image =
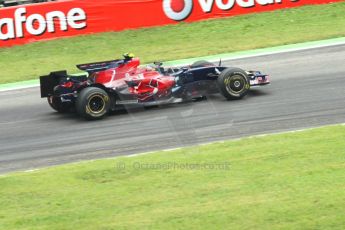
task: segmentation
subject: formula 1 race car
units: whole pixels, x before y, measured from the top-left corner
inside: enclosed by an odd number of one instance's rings
[[[227,99],[231,100],[243,98],[248,92],[251,86],[259,86],[266,85],[270,83],[268,76],[258,71],[247,71],[237,68],[221,66],[221,61],[218,65],[205,61],[198,61],[189,66],[179,67],[163,67],[161,62],[155,62],[154,64],[141,67],[139,58],[135,58],[133,54],[125,54],[123,59],[86,64],[76,65],[79,69],[86,72],[77,76],[68,74],[64,71],[51,72],[48,76],[40,76],[41,98],[47,98],[50,106],[55,110],[61,113],[67,112],[74,108],[79,115],[89,120],[103,118],[108,112],[134,105],[149,106],[181,102],[200,98],[210,94],[220,93]]]

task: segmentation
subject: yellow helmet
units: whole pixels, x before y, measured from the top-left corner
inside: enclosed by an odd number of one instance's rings
[[[126,59],[131,59],[135,57],[136,56],[132,53],[127,53],[123,54],[123,57]]]

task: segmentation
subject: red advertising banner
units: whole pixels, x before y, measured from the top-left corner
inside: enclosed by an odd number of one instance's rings
[[[0,8],[0,47],[23,44],[41,40],[54,39],[59,37],[63,37],[94,33],[157,26],[177,23],[181,21],[190,22],[212,18],[226,17],[257,12],[270,11],[278,9],[294,7],[310,4],[320,4],[341,1],[343,0],[96,0],[60,0],[52,2],[42,3],[12,7]]]

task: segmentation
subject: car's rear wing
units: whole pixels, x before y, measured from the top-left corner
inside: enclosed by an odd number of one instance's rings
[[[119,65],[124,63],[124,60],[118,59],[120,60],[115,60],[99,62],[94,63],[80,64],[76,66],[79,69],[85,71],[89,73],[92,73],[102,71],[108,69],[117,67]]]
[[[87,80],[87,74],[77,76],[75,75],[68,75],[66,70],[61,71],[52,72],[48,75],[42,76],[40,78],[40,86],[41,96],[42,98],[52,96],[54,95],[54,88],[64,82],[69,81],[73,81],[82,82]]]
[[[60,79],[66,77],[67,75],[67,71],[64,70],[62,71],[51,72],[49,75],[43,76],[40,77],[40,84],[41,96],[42,98],[50,96],[52,96],[54,92],[54,87],[58,85],[59,85]]]

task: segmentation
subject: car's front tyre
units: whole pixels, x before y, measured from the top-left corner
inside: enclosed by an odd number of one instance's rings
[[[83,89],[79,94],[75,104],[77,113],[81,116],[89,120],[93,120],[105,118],[103,117],[107,115],[110,107],[110,99],[107,93],[107,92],[100,88],[94,87],[88,87],[84,89]]]
[[[245,71],[241,69],[237,68],[228,68],[230,69],[225,69],[219,76],[217,80],[217,83],[221,94],[226,98],[230,100],[234,100],[243,98],[246,94],[247,95],[250,89],[250,83],[247,75]]]

